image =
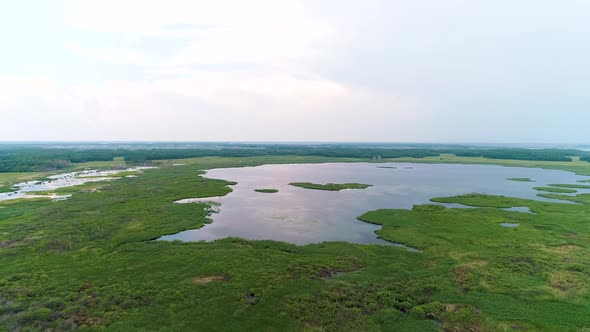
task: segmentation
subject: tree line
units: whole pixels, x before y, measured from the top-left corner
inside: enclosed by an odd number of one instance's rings
[[[503,148],[494,149],[478,148],[447,148],[443,149],[429,148],[406,148],[372,147],[349,145],[295,145],[258,144],[254,145],[233,146],[214,148],[166,148],[118,149],[100,148],[91,149],[69,148],[50,148],[19,146],[18,147],[0,146],[0,172],[24,172],[57,170],[69,167],[73,163],[96,161],[109,161],[116,157],[123,157],[127,163],[134,164],[148,163],[154,160],[192,158],[209,156],[232,157],[279,156],[292,155],[371,159],[378,158],[390,158],[411,157],[415,158],[434,157],[438,156],[442,153],[448,153],[463,157],[482,157],[494,159],[536,160],[545,161],[571,161],[571,157],[580,157],[581,160],[590,161],[590,152],[572,149],[537,149]]]

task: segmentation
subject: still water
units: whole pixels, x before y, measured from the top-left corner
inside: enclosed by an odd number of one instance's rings
[[[212,222],[199,229],[186,231],[162,237],[160,240],[209,241],[232,236],[248,239],[262,239],[283,241],[298,244],[304,244],[328,241],[343,241],[366,244],[391,244],[376,237],[375,231],[381,227],[359,221],[355,218],[368,211],[383,208],[393,208],[410,209],[413,205],[429,203],[429,198],[456,195],[474,192],[550,201],[536,196],[537,192],[532,187],[556,183],[573,183],[587,178],[563,171],[480,165],[373,163],[329,163],[325,164],[304,164],[266,165],[254,167],[214,169],[207,172],[206,177],[238,182],[231,193],[223,197],[200,199],[187,198],[176,203],[187,203],[208,201],[218,203],[211,216]],[[359,190],[326,191],[306,189],[290,186],[289,182],[338,183],[356,182],[373,185],[367,189]],[[279,189],[278,193],[260,193],[253,191],[259,188]],[[536,182],[519,182],[506,180],[519,177],[528,177]],[[521,207],[513,210],[517,213],[526,213],[529,209]]]
[[[13,186],[12,191],[4,193],[0,193],[0,201],[7,200],[35,198],[48,198],[56,200],[66,199],[72,195],[39,195],[35,192],[50,191],[62,188],[77,186],[87,183],[94,182],[108,181],[118,179],[111,176],[124,172],[134,172],[154,168],[152,167],[133,167],[129,168],[116,170],[87,170],[69,173],[65,173],[49,176],[44,180],[36,180],[20,183]],[[136,176],[134,175],[127,175],[130,177]]]

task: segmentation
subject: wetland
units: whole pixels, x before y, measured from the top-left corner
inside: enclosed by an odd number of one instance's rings
[[[582,184],[590,173],[590,165],[580,162],[533,162],[544,169],[473,164],[478,163],[518,166],[527,164],[513,161],[444,157],[446,162],[459,161],[469,164],[441,164],[439,158],[379,163],[299,156],[233,158],[211,157],[163,161],[142,172],[124,172],[115,180],[87,183],[44,191],[71,195],[67,200],[15,199],[0,201],[0,329],[14,331],[240,330],[300,331],[305,330],[493,331],[502,330],[585,331],[590,325],[590,265],[587,258],[590,254],[590,195],[586,187],[543,194],[534,187],[572,189],[549,184]],[[292,181],[325,184],[363,183],[371,186],[364,189],[316,190],[291,186]],[[506,180],[516,178],[534,178],[534,182]],[[274,188],[272,195],[254,190]],[[11,180],[30,175],[10,174]]]

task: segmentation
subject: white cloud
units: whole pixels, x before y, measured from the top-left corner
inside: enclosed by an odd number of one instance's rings
[[[534,128],[560,124],[564,127],[582,124],[590,101],[585,92],[590,78],[586,64],[590,48],[587,43],[586,4],[560,5],[527,1],[518,4],[505,0],[487,3],[459,0],[440,1],[430,0],[402,1],[221,0],[213,1],[169,0],[66,0],[63,15],[48,14],[43,24],[27,23],[26,38],[10,33],[14,56],[0,65],[12,76],[0,78],[0,113],[9,130],[0,131],[0,139],[38,139],[59,137],[63,139],[310,140],[503,140],[537,140],[540,134]],[[566,130],[571,137],[587,138],[586,130]],[[63,19],[63,26],[53,26],[55,21]],[[557,111],[578,117],[560,116]],[[533,116],[534,112],[553,115]]]
[[[27,102],[14,105],[9,111],[13,117],[20,112],[20,120],[28,119],[28,125],[19,129],[17,134],[38,139],[66,139],[74,134],[76,139],[100,140],[108,139],[100,135],[110,134],[108,138],[123,140],[146,139],[177,140],[238,140],[246,138],[251,140],[286,139],[329,140],[343,130],[375,126],[374,120],[379,119],[378,127],[395,128],[403,132],[402,122],[413,119],[408,117],[410,104],[388,96],[349,87],[327,81],[301,80],[288,76],[248,77],[236,78],[226,74],[216,73],[205,73],[189,78],[178,78],[156,80],[149,82],[113,81],[72,86],[53,93],[52,98],[38,100],[33,107]],[[0,134],[0,139],[8,139],[15,134],[15,130],[7,130]]]
[[[160,65],[213,64],[241,63],[260,64],[271,66],[281,65],[285,62],[299,60],[303,57],[315,54],[313,47],[331,35],[330,27],[320,22],[309,20],[297,2],[269,1],[193,1],[175,0],[163,2],[159,1],[111,1],[82,0],[67,2],[72,6],[65,19],[67,24],[72,27],[95,32],[116,33],[126,36],[149,36],[183,40],[185,44],[182,50]],[[129,50],[107,48],[114,56],[102,56],[103,60],[119,56],[130,61],[139,58]],[[82,46],[78,45],[74,49],[79,53],[95,53],[96,49],[81,52]]]
[[[54,98],[56,93],[56,87],[54,83],[48,79],[37,77],[11,78],[6,78],[0,77],[0,101],[15,103],[19,98],[36,97],[47,99]]]

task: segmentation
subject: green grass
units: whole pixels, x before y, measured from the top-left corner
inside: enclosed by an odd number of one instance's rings
[[[63,173],[67,173],[75,171],[78,171],[89,168],[96,169],[108,169],[124,167],[126,166],[124,159],[120,158],[116,158],[112,161],[79,163],[74,164],[70,167],[57,171],[33,172],[8,172],[4,173],[0,172],[0,192],[9,192],[11,187],[16,184],[28,181],[45,179],[49,176]],[[113,176],[122,176],[136,174],[136,172],[124,172]]]
[[[191,243],[150,241],[163,235],[200,227],[208,222],[208,204],[172,204],[180,198],[219,196],[230,192],[229,182],[201,177],[201,170],[216,167],[252,166],[268,162],[268,158],[215,158],[192,159],[188,165],[149,170],[134,178],[124,178],[109,182],[93,193],[82,188],[67,201],[53,202],[46,200],[0,202],[0,330],[15,331],[80,329],[90,331],[164,330],[169,331],[259,331],[356,331],[360,330],[383,331],[487,331],[510,330],[582,331],[590,327],[590,244],[590,195],[542,194],[551,198],[574,201],[582,204],[566,204],[478,194],[432,199],[437,202],[457,203],[481,207],[472,209],[451,209],[436,205],[418,205],[411,210],[387,209],[367,212],[358,218],[384,227],[377,234],[382,238],[421,249],[419,254],[398,247],[337,242],[301,246],[271,241],[250,241],[232,238],[206,243]],[[535,214],[504,211],[499,208],[527,205]],[[519,228],[501,228],[503,222],[519,223]],[[269,159],[273,162],[290,162],[289,157]]]
[[[99,190],[109,184],[108,181],[100,181],[98,182],[88,182],[84,184],[75,186],[58,188],[53,190],[39,191],[30,192],[30,194],[41,195],[48,195],[53,194],[62,195],[73,194],[83,192],[91,192]]]
[[[261,193],[276,193],[280,191],[276,189],[256,189],[253,191]]]
[[[10,187],[6,186],[0,186],[0,193],[10,192],[13,191]]]
[[[535,190],[548,192],[557,193],[575,193],[578,191],[576,190],[563,188],[553,187],[534,187],[533,189]]]
[[[12,172],[8,173],[0,173],[0,187],[9,189],[14,184],[28,181],[42,177],[53,174],[50,172]]]
[[[106,168],[119,168],[124,167],[127,165],[124,158],[122,157],[116,157],[111,161],[96,161],[81,163],[74,164],[74,169],[95,168],[101,169]]]
[[[533,182],[535,181],[529,178],[509,178],[506,180],[521,182]]]
[[[307,189],[319,190],[334,191],[338,191],[346,189],[365,189],[372,186],[367,184],[353,183],[334,184],[334,183],[321,184],[317,184],[308,182],[292,182],[294,183],[289,183],[289,185]]]

